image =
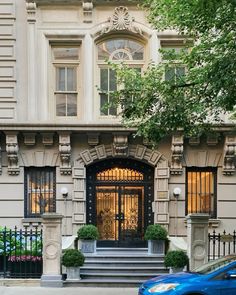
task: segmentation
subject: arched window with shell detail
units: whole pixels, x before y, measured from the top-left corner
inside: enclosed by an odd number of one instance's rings
[[[117,90],[117,79],[115,71],[109,66],[108,61],[115,63],[119,63],[121,62],[135,69],[141,73],[144,66],[145,56],[145,46],[144,42],[126,35],[120,34],[112,38],[106,39],[98,43],[97,44],[97,62],[99,70],[99,84],[98,84],[100,103],[100,116],[117,116],[118,112],[116,105],[112,105],[112,97],[111,93]]]

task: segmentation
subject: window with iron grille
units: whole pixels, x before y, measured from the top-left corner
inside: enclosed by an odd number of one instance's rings
[[[187,177],[186,184],[187,182],[186,190],[187,190],[186,194],[187,198],[186,205],[186,214],[195,213],[208,213],[211,218],[216,218],[216,203],[217,199],[216,194],[216,172],[217,172],[215,168],[187,168],[186,178]]]
[[[36,167],[32,167],[30,168],[25,168],[25,217],[39,217],[42,213],[55,212],[56,210],[56,185],[55,172],[55,168],[47,167],[42,168]]]

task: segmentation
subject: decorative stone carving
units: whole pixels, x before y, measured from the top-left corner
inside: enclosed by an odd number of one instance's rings
[[[99,133],[88,133],[88,144],[91,146],[95,146],[99,144]]]
[[[117,7],[116,6],[113,16],[108,19],[109,24],[101,31],[101,35],[104,34],[108,33],[112,31],[123,31],[127,30],[137,34],[143,35],[141,28],[137,27],[134,23],[135,19],[132,17],[130,15],[127,7],[121,6]]]
[[[128,154],[128,134],[114,134],[113,140],[113,144],[114,156],[127,156]]]
[[[223,170],[223,174],[228,175],[233,175],[235,172],[235,163],[236,145],[236,136],[232,135],[228,135],[230,136],[226,136],[225,140],[224,151],[224,159]]]
[[[24,144],[28,146],[32,146],[35,145],[36,141],[36,133],[26,133],[22,134],[24,135]]]
[[[218,144],[219,134],[215,133],[216,134],[209,134],[207,137],[207,144],[210,146],[214,146]]]
[[[59,150],[61,163],[60,166],[60,171],[62,175],[70,175],[72,171],[71,166],[70,160],[71,158],[71,153],[70,136],[70,132],[66,132],[64,133],[60,133],[59,136]]]
[[[190,138],[189,139],[189,145],[194,146],[196,146],[200,144],[200,137],[192,137]]]
[[[28,22],[35,22],[36,20],[36,4],[34,0],[26,0],[26,4],[27,18]]]
[[[11,175],[19,175],[20,169],[19,170],[18,159],[18,152],[19,150],[17,137],[17,133],[6,133],[6,149],[8,160],[8,174]]]
[[[84,19],[84,23],[91,23],[92,21],[92,16],[93,4],[92,0],[84,0],[82,5],[83,9]]]
[[[171,167],[170,171],[172,175],[181,175],[183,171],[182,167],[183,151],[183,136],[181,135],[173,135],[172,138],[172,145],[171,149],[172,153]]]
[[[53,139],[54,135],[54,133],[42,133],[42,142],[45,146],[49,146],[53,145],[54,141]]]

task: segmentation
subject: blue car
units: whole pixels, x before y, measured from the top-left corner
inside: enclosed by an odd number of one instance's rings
[[[191,272],[184,272],[173,274],[159,276],[147,281],[140,286],[138,295],[156,295],[160,294],[167,295],[230,295],[236,295],[236,255],[230,255],[207,263]]]

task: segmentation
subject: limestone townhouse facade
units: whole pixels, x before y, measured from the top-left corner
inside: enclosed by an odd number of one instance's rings
[[[40,224],[42,212],[57,212],[63,215],[63,235],[74,235],[82,224],[97,224],[100,234],[99,245],[113,247],[144,246],[144,231],[149,224],[158,223],[164,225],[168,230],[170,236],[186,237],[186,216],[191,213],[208,213],[210,217],[209,229],[231,232],[236,228],[236,184],[235,163],[236,135],[231,124],[227,122],[221,126],[216,134],[197,138],[184,138],[182,133],[163,139],[155,149],[145,139],[133,136],[136,130],[126,128],[121,124],[117,109],[111,106],[105,107],[112,99],[109,93],[117,88],[115,74],[106,61],[124,62],[142,73],[150,62],[159,63],[161,59],[160,48],[181,48],[184,40],[173,31],[158,32],[152,28],[146,19],[145,13],[130,1],[82,0],[0,0],[0,145],[1,149],[0,174],[0,225],[10,227]],[[183,66],[174,66],[173,71],[184,72]]]

